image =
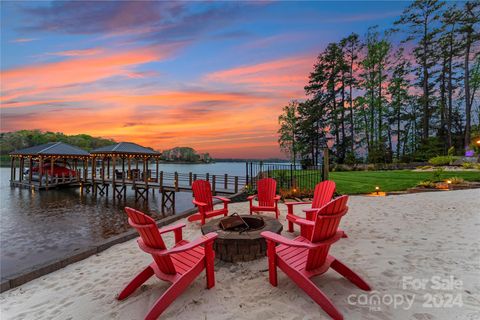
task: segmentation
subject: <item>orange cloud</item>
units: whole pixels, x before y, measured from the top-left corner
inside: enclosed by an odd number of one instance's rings
[[[277,140],[277,119],[282,107],[292,98],[301,98],[312,59],[304,57],[295,57],[215,72],[200,79],[202,90],[174,90],[155,87],[135,89],[110,89],[100,84],[103,78],[117,76],[138,77],[132,67],[139,64],[160,59],[162,51],[145,48],[129,52],[94,54],[90,56],[72,57],[64,61],[5,71],[2,75],[5,79],[2,90],[9,95],[2,95],[2,131],[24,128],[61,131],[67,134],[87,133],[92,135],[113,138],[119,141],[133,141],[160,150],[176,146],[191,146],[202,152],[210,152],[214,157],[262,158],[282,155],[279,150]],[[60,67],[67,68],[64,74],[56,69]],[[55,74],[45,75],[48,70]],[[25,82],[19,81],[24,76]]]
[[[314,61],[311,56],[305,56],[301,55],[252,65],[238,67],[231,69],[212,73],[206,76],[205,80],[209,81],[233,84],[244,85],[254,88],[269,89],[286,89],[290,92],[294,91],[303,93],[303,86],[307,83],[309,72],[311,71]],[[282,94],[279,90],[276,92]]]
[[[177,145],[191,145],[201,150],[220,149],[224,146],[228,149],[231,145],[248,146],[253,142],[266,137],[269,144],[277,139],[271,135],[276,131],[275,125],[277,114],[272,112],[268,107],[261,107],[269,102],[267,98],[242,93],[204,92],[193,91],[189,92],[170,92],[152,95],[128,95],[120,91],[103,91],[83,94],[61,96],[63,99],[22,102],[25,109],[20,115],[15,116],[15,108],[4,108],[2,120],[2,130],[8,130],[23,127],[60,131],[70,134],[86,133],[122,140],[134,141],[160,149],[168,148]],[[91,103],[91,107],[74,107],[78,105],[87,105]]]

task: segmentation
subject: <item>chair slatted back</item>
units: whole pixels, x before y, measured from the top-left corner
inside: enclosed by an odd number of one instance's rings
[[[135,228],[138,232],[145,245],[152,248],[162,250],[167,249],[165,244],[158,230],[158,228],[155,222],[152,218],[141,212],[137,210],[132,208],[126,207],[125,210],[129,218],[128,220],[130,225]],[[157,265],[162,272],[168,274],[176,274],[175,268],[171,260],[170,256],[161,256],[152,254],[152,256]]]
[[[264,179],[260,179],[257,183],[257,193],[258,201],[260,206],[267,206],[271,207],[275,205],[275,200],[277,183],[275,179],[271,178],[262,178]]]
[[[348,209],[347,203],[348,201],[348,196],[344,195],[333,200],[320,209],[316,216],[315,223],[312,231],[311,242],[314,243],[331,238],[336,234],[342,217],[347,213]],[[330,249],[330,245],[326,245],[317,249],[309,251],[307,259],[306,269],[309,270],[317,268],[323,265]]]
[[[202,202],[207,204],[206,208],[205,208],[207,212],[212,211],[214,207],[213,204],[212,194],[211,187],[209,182],[204,180],[197,180],[193,182],[192,187],[193,195],[196,201]]]
[[[332,200],[336,187],[336,185],[334,181],[327,180],[321,182],[316,185],[314,192],[314,197],[312,203],[312,208],[321,208],[325,205]]]

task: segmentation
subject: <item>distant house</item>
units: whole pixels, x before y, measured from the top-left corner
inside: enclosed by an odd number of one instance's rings
[[[202,153],[200,154],[199,155],[200,161],[207,163],[211,162],[212,159],[211,158],[209,154],[210,153]]]

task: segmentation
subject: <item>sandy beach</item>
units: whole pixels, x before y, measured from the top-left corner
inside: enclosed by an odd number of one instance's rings
[[[366,294],[332,270],[313,279],[344,315],[345,319],[480,319],[480,190],[466,190],[402,195],[383,197],[352,196],[349,203],[350,211],[343,219],[342,228],[350,235],[332,247],[331,253],[360,274],[370,283],[374,291]],[[114,246],[101,253],[1,294],[1,319],[141,319],[169,284],[153,278],[125,301],[118,302],[114,297],[130,279],[152,259],[137,248],[136,240]],[[330,319],[325,312],[279,270],[279,285],[275,288],[268,283],[267,259],[263,258],[255,261],[235,264],[215,261],[216,287],[206,291],[204,272],[163,314],[160,319]],[[191,240],[201,235],[199,223],[187,223],[183,237]],[[230,212],[247,213],[248,203],[235,203],[230,206]],[[292,238],[298,234],[298,229],[293,235],[286,232],[286,208],[282,203],[280,221],[285,224],[283,235]],[[375,294],[382,301],[377,304],[368,303]],[[167,244],[172,246],[173,235],[166,235]]]

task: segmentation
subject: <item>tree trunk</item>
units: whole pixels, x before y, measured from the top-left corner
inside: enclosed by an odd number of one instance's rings
[[[465,90],[464,88],[465,94],[465,111],[466,115],[464,143],[465,149],[470,145],[471,139],[470,135],[471,133],[471,112],[470,89],[470,84],[469,65],[469,61],[471,41],[471,32],[468,32],[465,52],[464,63],[464,78],[465,76],[464,84]]]
[[[442,142],[444,146],[444,152],[446,151],[445,136],[445,116],[446,96],[445,98],[446,90],[446,81],[445,81],[447,69],[447,62],[445,58],[443,60],[440,79],[441,77],[440,86],[440,120],[439,137]]]
[[[422,64],[423,72],[423,112],[422,137],[425,140],[429,138],[429,122],[430,118],[429,97],[428,78],[429,80],[427,61],[427,51],[428,47],[427,47],[428,25],[428,21],[425,17],[424,24],[424,28],[423,51],[423,66]]]
[[[401,136],[400,132],[401,124],[401,106],[398,100],[400,99],[398,97],[397,100],[397,123],[397,148],[396,146],[397,153],[397,160],[401,159],[400,158]]]
[[[371,141],[370,145],[371,149],[374,145],[375,133],[375,112],[374,114],[375,108],[375,102],[374,83],[374,74],[372,70],[369,70],[370,77],[369,78],[369,82],[370,89],[369,87],[370,93],[370,137]]]
[[[378,89],[379,93],[378,100],[379,98],[378,105],[378,143],[383,145],[382,128],[382,72],[381,61],[379,61],[379,80]]]
[[[354,122],[353,107],[354,109],[353,102],[353,84],[354,74],[353,76],[354,52],[352,48],[351,52],[350,71],[349,69],[350,75],[349,91],[350,109],[350,125],[351,145],[351,151],[353,157],[354,155],[355,142],[354,135]]]
[[[452,112],[453,94],[452,75],[453,53],[453,43],[454,45],[453,29],[450,36],[449,46],[448,69],[448,108],[446,120],[447,124],[447,145],[449,149],[452,145]],[[451,28],[454,29],[454,27]]]
[[[452,74],[452,57],[451,55],[449,59],[448,72],[448,102],[447,123],[447,140],[448,147],[449,149],[452,145],[452,112],[453,108],[452,105],[453,101]]]
[[[392,155],[393,151],[392,141],[392,137],[390,124],[387,125],[387,130],[388,146],[389,148],[388,157],[385,158],[386,162],[391,163],[392,163]]]
[[[367,113],[365,109],[364,109],[362,113],[363,113],[364,119],[365,125],[364,123],[365,136],[367,144],[367,151],[370,152],[371,150],[370,140],[368,126],[368,122]]]
[[[341,119],[342,137],[342,141],[341,162],[343,163],[345,159],[346,145],[345,123],[345,86],[344,75],[342,75],[342,82],[341,101],[342,99],[341,106]]]
[[[406,150],[408,143],[409,131],[410,125],[411,124],[407,123],[404,129],[404,138],[402,152],[402,156],[405,156],[406,152]]]

